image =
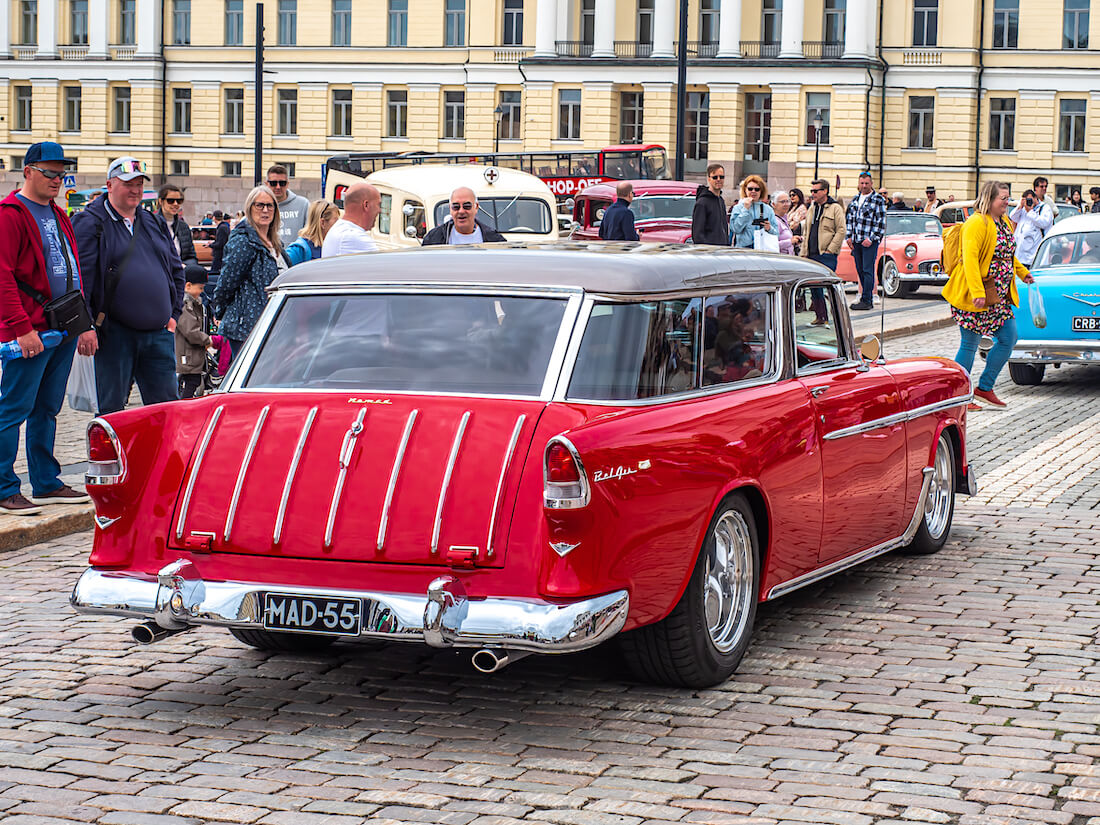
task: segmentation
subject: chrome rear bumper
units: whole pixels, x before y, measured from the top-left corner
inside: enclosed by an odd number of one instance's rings
[[[1100,364],[1100,341],[1079,340],[1053,340],[1041,341],[1021,340],[1016,342],[1009,359],[1009,363],[1087,363]]]
[[[447,574],[432,581],[424,596],[406,594],[203,580],[193,562],[181,559],[161,569],[155,576],[89,568],[80,576],[69,602],[80,613],[122,615],[143,621],[151,620],[167,630],[199,625],[262,629],[261,593],[277,593],[361,599],[364,606],[361,638],[422,642],[434,647],[491,648],[542,653],[565,653],[585,649],[604,642],[623,628],[629,607],[629,594],[624,590],[565,604],[515,598],[468,599],[461,581]]]

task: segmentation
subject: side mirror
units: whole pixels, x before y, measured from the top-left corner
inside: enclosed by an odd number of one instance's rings
[[[407,237],[413,238],[417,238],[417,230],[415,226],[410,225],[405,228],[404,233]]]
[[[862,359],[869,361],[873,361],[877,359],[881,352],[881,344],[877,336],[873,335],[869,335],[861,341],[859,348],[859,352]]]
[[[412,216],[416,210],[416,209],[411,203],[407,203],[403,205],[402,211],[405,216]]]
[[[575,204],[574,198],[570,197],[565,200],[564,204],[563,204],[567,211],[572,212],[574,208]]]

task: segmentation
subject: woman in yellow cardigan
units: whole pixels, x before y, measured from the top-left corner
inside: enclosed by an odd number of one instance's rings
[[[1018,336],[1012,308],[1020,303],[1014,278],[1030,283],[1034,280],[1027,269],[1015,257],[1015,244],[1012,225],[1005,216],[1009,202],[1009,186],[1003,182],[989,181],[981,188],[974,212],[962,227],[960,262],[952,269],[949,280],[941,292],[952,308],[952,315],[960,328],[961,342],[955,361],[971,373],[981,336],[995,338],[995,344],[988,354],[986,365],[974,391],[974,397],[998,407],[1007,405],[993,393],[994,382],[1007,362]]]

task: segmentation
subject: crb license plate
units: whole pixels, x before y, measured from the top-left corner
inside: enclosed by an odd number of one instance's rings
[[[362,601],[358,599],[337,598],[269,593],[263,595],[263,625],[264,629],[333,635],[359,636],[361,630],[362,614]]]
[[[1100,331],[1100,316],[1073,316],[1071,323],[1071,330],[1084,332],[1095,331]]]

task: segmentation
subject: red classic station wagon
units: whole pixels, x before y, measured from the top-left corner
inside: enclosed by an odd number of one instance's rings
[[[144,643],[199,625],[222,626],[247,645],[270,650],[312,650],[335,640],[379,639],[472,650],[474,666],[488,673],[527,653],[564,653],[616,640],[638,677],[674,685],[713,685],[733,673],[749,644],[758,605],[893,549],[933,553],[948,539],[956,494],[975,489],[965,450],[965,412],[971,393],[968,375],[948,359],[868,360],[855,347],[839,279],[817,265],[792,257],[699,246],[563,243],[534,246],[439,247],[321,260],[292,268],[275,282],[264,314],[220,390],[204,398],[119,412],[90,422],[88,482],[97,522],[89,564],[70,597],[77,611],[135,618],[134,637]],[[826,305],[827,324],[815,324],[814,302]]]

